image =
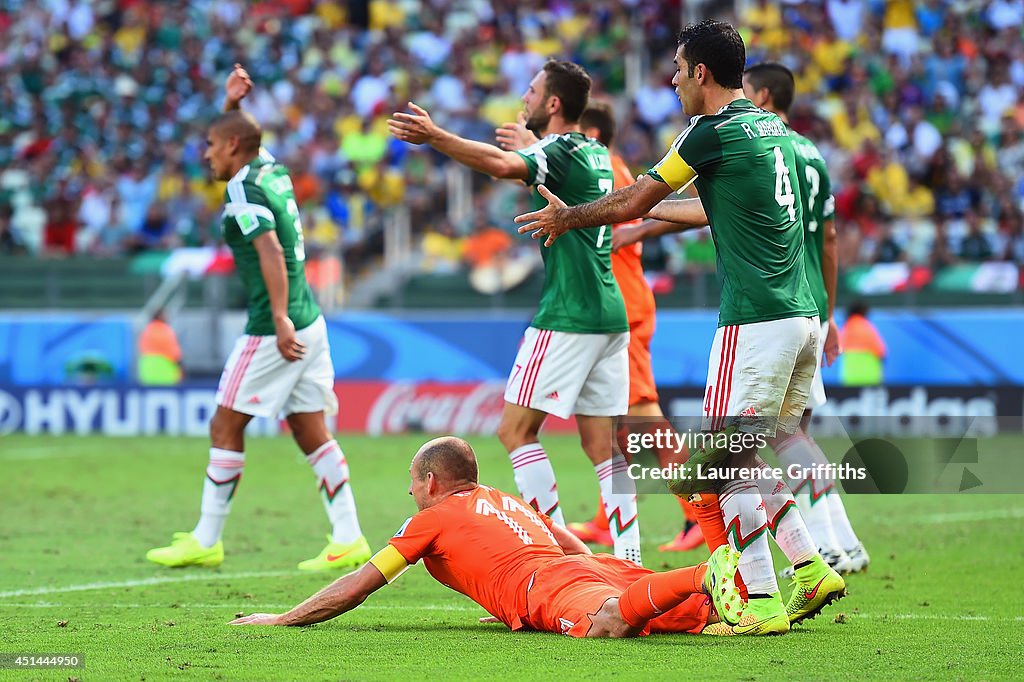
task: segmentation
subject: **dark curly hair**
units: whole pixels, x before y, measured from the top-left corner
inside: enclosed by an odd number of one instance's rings
[[[716,83],[728,89],[741,89],[745,62],[745,49],[741,36],[730,23],[709,20],[687,25],[679,34],[677,43],[683,46],[683,56],[688,65],[688,76],[692,78],[696,64],[703,63],[711,73]]]

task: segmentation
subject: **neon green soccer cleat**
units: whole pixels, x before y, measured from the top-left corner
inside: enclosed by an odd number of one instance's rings
[[[740,620],[743,604],[742,597],[736,584],[735,579],[740,553],[732,550],[728,545],[722,545],[714,551],[707,561],[707,568],[703,581],[704,592],[711,597],[716,610],[722,620],[732,625],[737,624]]]
[[[175,532],[173,536],[172,542],[169,546],[151,549],[145,556],[148,560],[161,565],[171,567],[183,567],[195,565],[209,567],[219,566],[223,562],[224,556],[223,544],[220,540],[213,546],[208,548],[202,546],[192,532]]]
[[[767,598],[762,598],[750,600],[744,610],[738,624],[734,625],[723,622],[709,625],[703,629],[702,634],[721,636],[756,636],[786,634],[790,629],[790,623],[780,594],[776,593]]]
[[[356,567],[368,561],[371,557],[371,550],[364,536],[360,536],[356,541],[346,544],[332,542],[331,535],[327,535],[328,544],[317,557],[298,563],[299,570],[314,572],[337,570]]]
[[[709,469],[713,468],[724,460],[729,454],[728,444],[737,430],[736,425],[730,425],[724,430],[714,434],[711,447],[703,447],[693,450],[686,462],[679,466],[680,478],[668,482],[668,488],[674,494],[684,499],[693,494],[712,487],[706,476]]]
[[[811,563],[796,570],[793,578],[794,588],[786,608],[791,624],[812,619],[828,605],[846,596],[846,584],[842,577],[819,556],[815,556]]]

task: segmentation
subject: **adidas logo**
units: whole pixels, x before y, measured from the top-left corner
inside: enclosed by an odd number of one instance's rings
[[[740,415],[742,417],[757,417],[758,415],[757,411],[755,406],[750,406],[741,412]]]
[[[558,401],[559,400],[559,396],[557,390],[547,394],[546,398],[552,400]]]
[[[775,495],[779,494],[786,486],[786,484],[781,481],[779,481],[776,485],[774,489],[772,494]]]
[[[247,404],[260,404],[261,402],[258,396],[254,394],[247,402]]]

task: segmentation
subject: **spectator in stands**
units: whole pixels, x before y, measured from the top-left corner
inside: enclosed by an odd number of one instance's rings
[[[984,233],[982,227],[982,222],[979,215],[972,211],[967,214],[966,219],[968,232],[961,242],[959,255],[962,260],[969,262],[983,262],[991,259],[993,255],[993,249],[989,236]]]
[[[509,233],[492,225],[485,214],[480,210],[472,234],[463,241],[463,259],[470,268],[490,265],[502,262],[508,255],[515,243]]]
[[[856,301],[849,308],[846,320],[840,332],[840,339],[842,350],[839,372],[842,386],[875,386],[883,384],[883,363],[886,356],[886,347],[877,329],[868,319],[869,307],[862,301]]]
[[[421,244],[421,249],[423,257],[421,264],[423,271],[441,274],[448,274],[458,271],[461,265],[465,241],[457,236],[451,224],[445,220],[424,235]]]

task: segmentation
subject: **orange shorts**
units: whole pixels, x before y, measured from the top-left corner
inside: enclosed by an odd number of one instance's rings
[[[591,626],[590,617],[597,613],[608,599],[619,597],[629,585],[654,571],[608,554],[573,555],[557,560],[537,571],[527,595],[528,614],[522,621],[534,630],[565,634],[574,637],[585,637]],[[650,621],[641,635],[656,633],[699,633],[706,624],[711,607],[707,596],[698,593],[693,595],[676,607]]]
[[[630,340],[628,348],[629,372],[629,392],[628,405],[632,406],[639,403],[659,401],[653,374],[650,348],[655,326],[655,317],[651,315],[630,323]]]

